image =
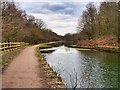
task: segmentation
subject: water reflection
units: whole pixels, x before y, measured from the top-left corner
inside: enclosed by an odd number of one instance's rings
[[[117,88],[118,86],[118,54],[102,52],[84,51],[78,51],[78,50],[74,48],[70,48],[63,46],[54,48],[55,50],[55,51],[49,54],[45,55],[45,57],[47,61],[54,70],[57,71],[58,75],[61,75],[63,77],[64,81],[67,85],[68,87],[72,87],[89,88],[103,88],[101,87],[110,88]]]

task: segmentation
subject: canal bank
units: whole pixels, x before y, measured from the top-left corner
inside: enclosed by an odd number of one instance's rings
[[[43,49],[46,50],[54,50],[53,52],[43,53],[42,54],[49,65],[53,70],[57,72],[57,74],[61,76],[63,78],[63,82],[66,83],[68,89],[69,88],[105,88],[117,88],[118,86],[118,54],[116,53],[112,53],[95,51],[89,50],[83,49],[85,50],[79,50],[76,48],[70,48],[63,45],[62,46],[50,48],[48,49]]]
[[[80,46],[74,45],[70,45],[67,47],[75,48],[79,48],[88,49],[95,50],[108,52],[115,53],[119,53],[120,51],[119,47],[115,47],[103,46]]]
[[[37,47],[36,48],[37,55],[39,58],[39,60],[40,68],[44,75],[44,77],[46,80],[48,87],[49,88],[66,88],[65,82],[64,84],[63,82],[62,79],[63,81],[62,77],[57,74],[58,73],[51,68],[53,67],[50,67],[50,66],[47,62],[43,55],[41,54],[40,49],[50,48],[54,47],[51,45],[58,45],[56,46],[60,45],[56,43],[51,44],[53,43],[47,43],[49,44],[44,44]]]

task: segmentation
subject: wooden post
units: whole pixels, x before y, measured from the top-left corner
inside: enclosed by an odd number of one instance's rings
[[[8,44],[8,40],[6,43],[6,51],[9,51],[8,46],[9,42]]]
[[[9,42],[9,48],[11,52],[11,42]]]
[[[3,46],[4,48],[4,52],[5,50],[5,41]]]
[[[11,50],[13,50],[13,42],[11,42]]]

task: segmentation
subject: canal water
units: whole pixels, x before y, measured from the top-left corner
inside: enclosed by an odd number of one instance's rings
[[[63,78],[63,82],[66,83],[68,88],[76,88],[74,87],[81,88],[118,88],[118,54],[116,53],[101,52],[99,51],[86,50],[82,49],[83,50],[78,50],[75,48],[69,48],[65,46],[62,46],[58,47],[46,49],[44,50],[54,50],[53,52],[49,53],[43,53],[47,61],[53,69],[55,71]]]

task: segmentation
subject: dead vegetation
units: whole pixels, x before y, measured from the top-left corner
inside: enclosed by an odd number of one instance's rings
[[[87,47],[91,46],[96,47],[94,46],[99,46],[112,47],[118,47],[117,38],[112,36],[109,36],[105,38],[103,37],[101,37],[89,40],[83,40],[78,42],[77,45],[78,46],[89,46]]]

